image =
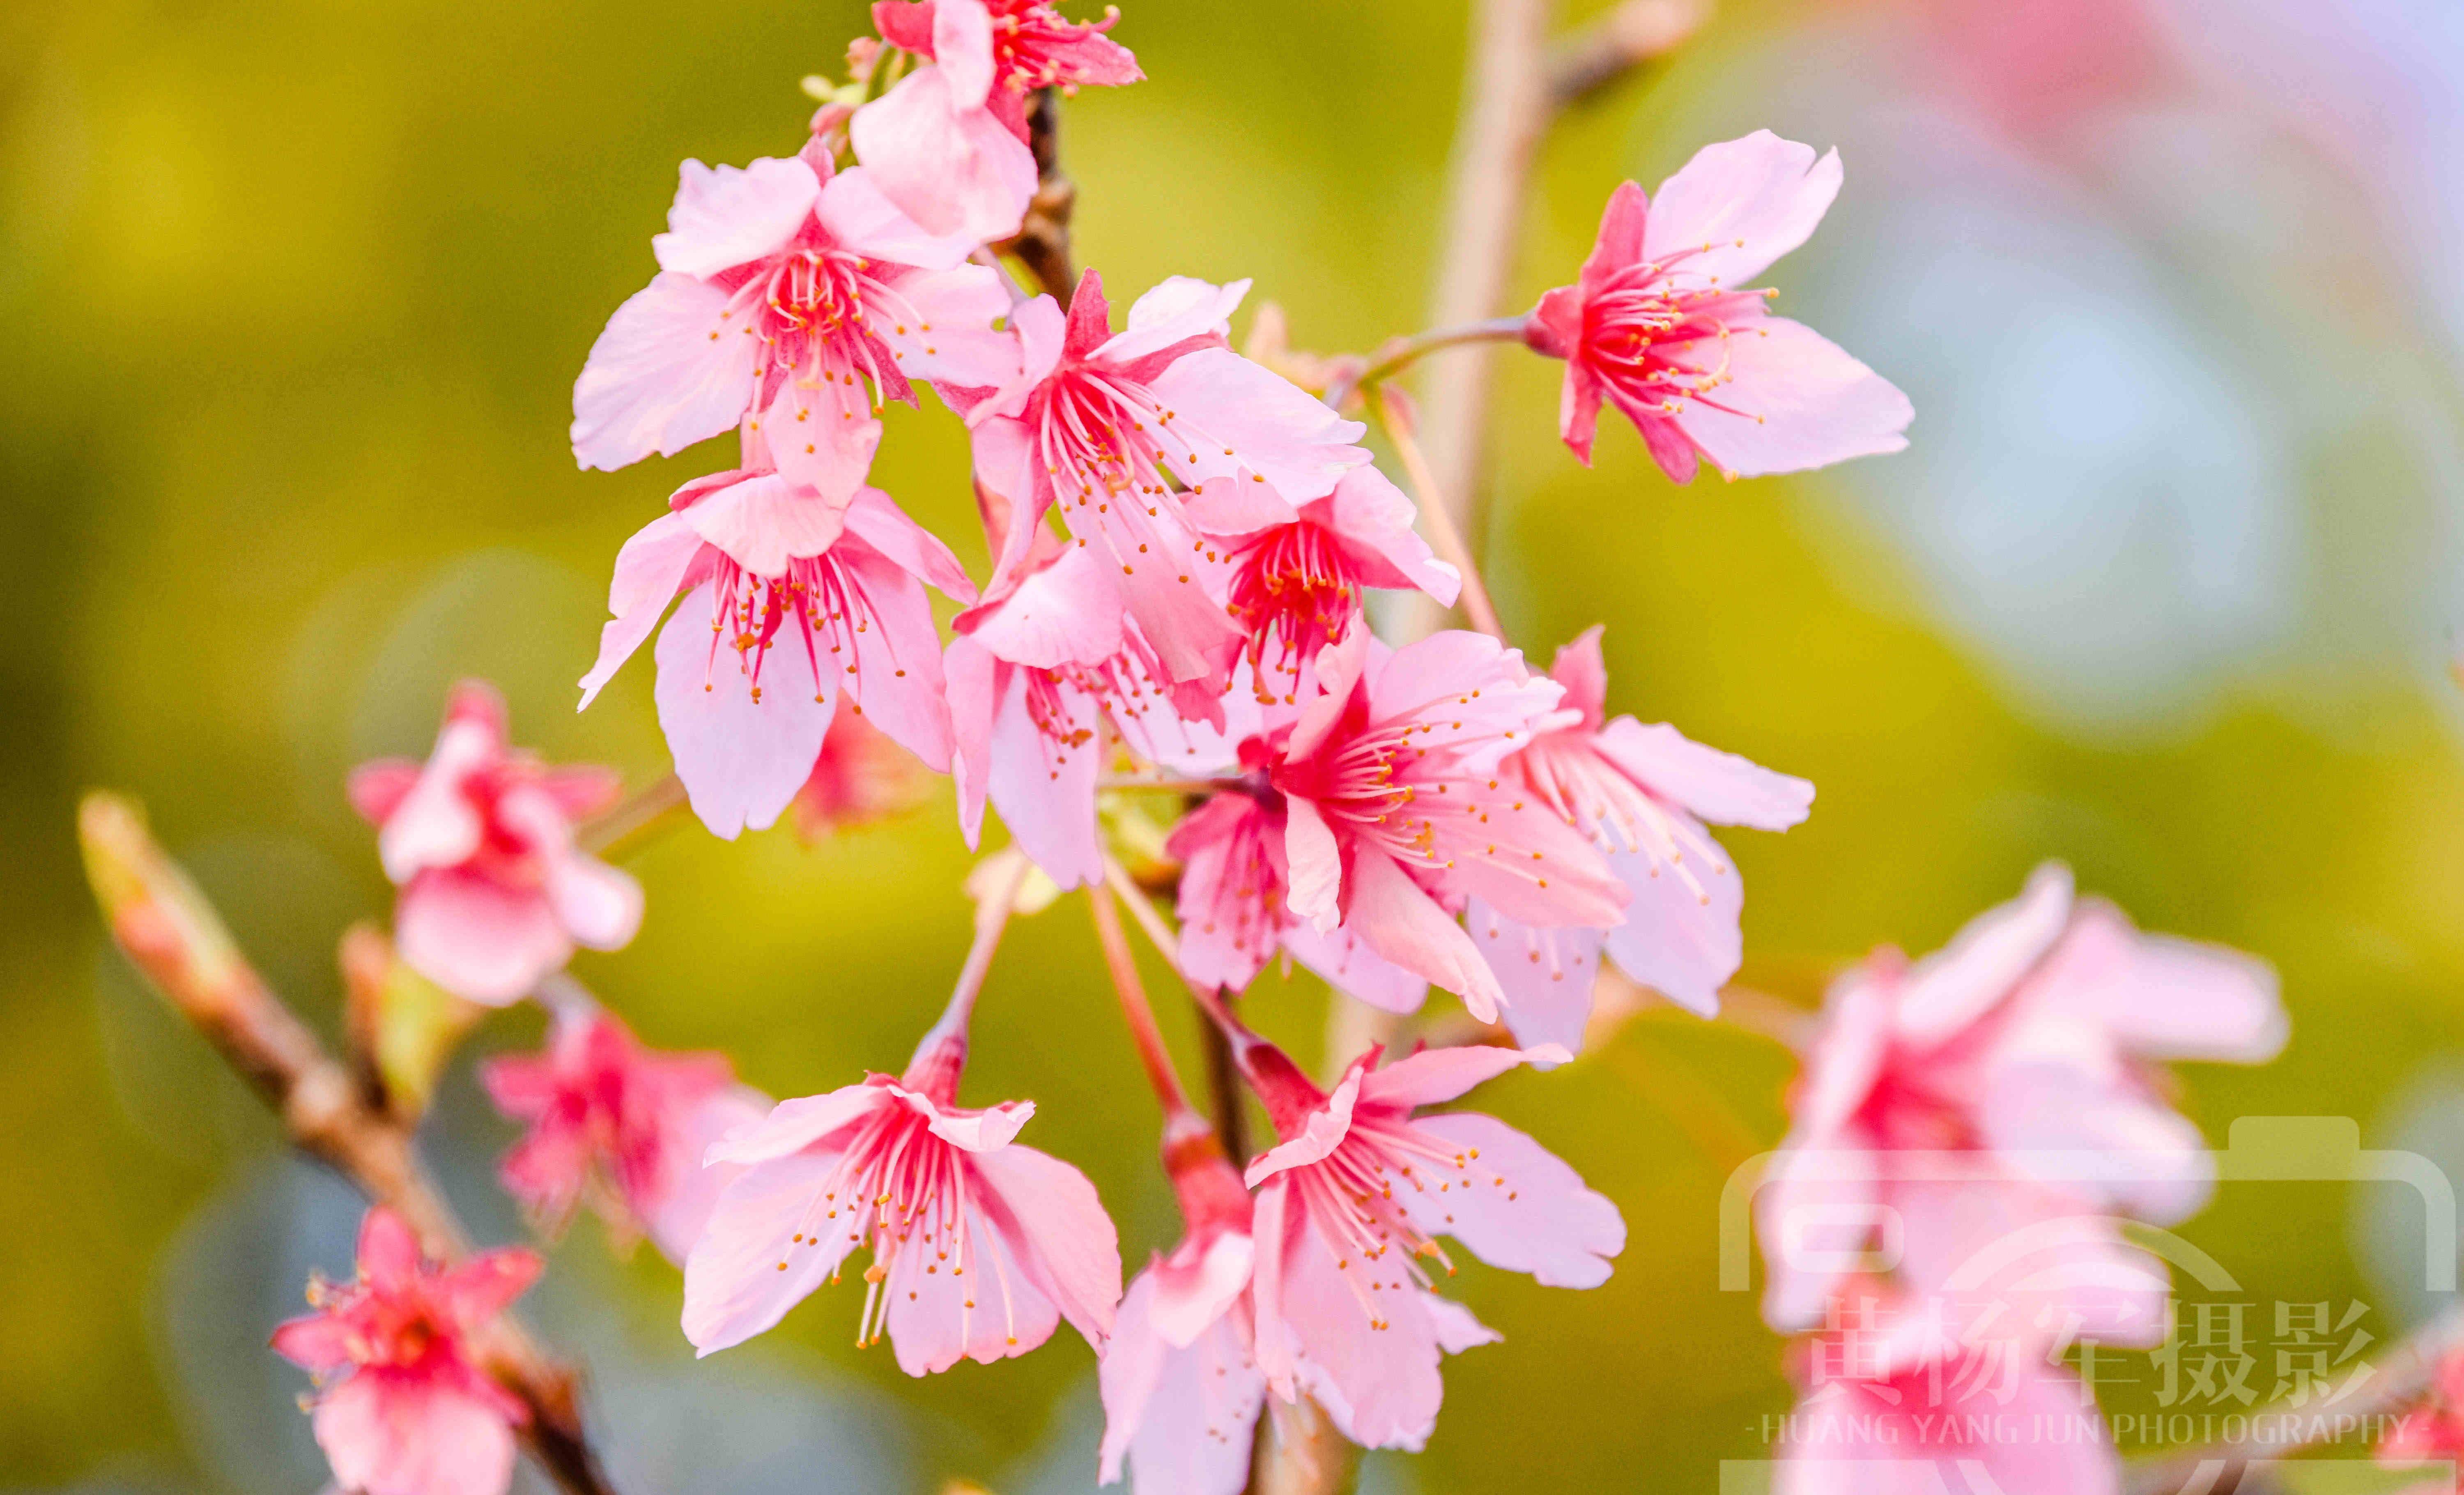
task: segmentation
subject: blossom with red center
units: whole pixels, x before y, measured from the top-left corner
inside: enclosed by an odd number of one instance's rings
[[[1267,669],[1290,681],[1324,648],[1344,639],[1359,615],[1363,588],[1419,588],[1445,606],[1453,605],[1462,581],[1455,567],[1438,559],[1413,527],[1415,509],[1410,500],[1375,467],[1360,466],[1345,473],[1329,494],[1295,506],[1263,484],[1212,481],[1185,504],[1199,531],[1218,540],[1228,562],[1228,610],[1248,633],[1244,652],[1264,690]]]
[[[656,452],[669,456],[752,417],[769,424],[778,469],[791,481],[843,502],[864,483],[881,432],[876,411],[886,400],[916,401],[911,380],[933,380],[957,367],[979,379],[986,362],[1015,361],[1014,343],[995,326],[1010,308],[995,270],[965,262],[974,241],[933,236],[896,209],[861,167],[833,174],[827,153],[811,149],[795,158],[758,160],[743,169],[686,162],[667,231],[652,240],[662,274],[620,307],[594,346],[576,386],[572,446],[582,467],[614,470]]]
[[[671,509],[630,538],[618,556],[598,661],[582,682],[583,708],[642,644],[680,592],[686,596],[658,636],[655,695],[659,718],[692,806],[714,833],[729,838],[772,824],[808,781],[843,691],[869,718],[935,771],[946,771],[952,750],[939,640],[924,583],[962,602],[974,602],[976,590],[948,548],[870,486],[837,503],[773,468],[769,448],[748,423],[743,435],[743,467],[690,482],[671,498]]]
[[[787,1101],[711,1149],[706,1161],[743,1170],[723,1191],[685,1267],[684,1332],[705,1355],[767,1330],[825,1281],[836,1282],[841,1264],[861,1243],[871,1252],[858,1334],[860,1345],[890,1334],[900,1368],[916,1376],[946,1370],[964,1356],[986,1364],[1033,1350],[1065,1319],[1099,1349],[1112,1328],[1121,1286],[1117,1237],[1089,1182],[1075,1168],[1012,1140],[1035,1109],[1029,1102],[971,1110],[954,1105],[966,1050],[964,1004],[954,1001],[953,1012],[925,1038],[901,1078],[879,1074],[827,1094]]]
[[[1312,1396],[1348,1438],[1366,1446],[1419,1447],[1431,1430],[1441,1396],[1438,1355],[1496,1338],[1462,1308],[1432,1294],[1424,1260],[1454,1269],[1437,1237],[1450,1235],[1485,1262],[1555,1286],[1591,1287],[1605,1282],[1626,1237],[1620,1214],[1561,1160],[1521,1132],[1479,1113],[1415,1114],[1526,1062],[1565,1058],[1553,1047],[1525,1051],[1481,1046],[1424,1051],[1379,1069],[1375,1048],[1354,1061],[1331,1093],[1320,1091],[1279,1050],[1245,1033],[1235,1037],[1236,1053],[1284,1141],[1250,1163],[1256,1255],[1252,1290],[1258,1364],[1278,1396]]]
[[[479,1341],[497,1315],[536,1279],[542,1264],[534,1253],[514,1247],[483,1253],[450,1270],[425,1261],[410,1228],[389,1209],[377,1205],[363,1218],[357,1249],[358,1278],[344,1286],[312,1280],[308,1295],[315,1313],[284,1322],[272,1336],[272,1348],[317,1376],[322,1388],[313,1400],[313,1432],[331,1464],[338,1487],[372,1495],[500,1495],[509,1486],[515,1455],[514,1428],[528,1421],[528,1408],[482,1370]]]
[[[2260,1063],[2282,1046],[2285,1023],[2269,969],[2240,953],[2138,933],[2118,908],[2075,898],[2068,871],[2048,864],[2015,901],[1979,916],[1945,950],[1912,965],[1886,950],[1835,984],[1793,1101],[1793,1130],[1756,1204],[1771,1276],[1765,1313],[1777,1328],[1815,1326],[1875,1230],[1903,1241],[1897,1286],[1919,1304],[1969,1301],[1991,1288],[2029,1324],[2073,1323],[2108,1343],[2155,1342],[2163,1333],[2164,1266],[2123,1242],[2116,1212],[2168,1225],[2199,1207],[2213,1169],[2198,1131],[2167,1104],[2151,1062],[2170,1058]]]
[[[872,11],[884,41],[929,60],[852,117],[849,140],[865,167],[876,173],[890,198],[935,232],[961,233],[982,243],[1015,234],[1038,185],[1037,165],[1027,145],[1026,99],[1039,88],[1127,85],[1144,77],[1131,53],[1103,34],[1118,18],[1111,8],[1100,22],[1072,23],[1041,0],[881,0]]]
[[[1114,1333],[1105,1346],[1098,1379],[1107,1423],[1100,1449],[1099,1484],[1116,1483],[1127,1460],[1134,1490],[1187,1495],[1236,1495],[1247,1484],[1253,1432],[1266,1387],[1252,1352],[1253,1330],[1247,1297],[1253,1263],[1250,1198],[1209,1123],[1183,1106],[1168,1115],[1163,1156],[1187,1229],[1170,1254],[1158,1253],[1122,1298]]]
[[[1238,877],[1229,886],[1280,895],[1283,918],[1308,924],[1322,936],[1344,931],[1386,962],[1461,995],[1481,1021],[1494,1021],[1503,994],[1478,946],[1453,917],[1472,897],[1535,927],[1607,927],[1617,922],[1626,894],[1593,844],[1502,768],[1503,759],[1530,741],[1556,711],[1562,687],[1528,673],[1518,653],[1483,635],[1448,630],[1392,652],[1358,628],[1319,656],[1298,712],[1242,751],[1257,783],[1283,814],[1283,886]],[[1234,915],[1218,878],[1207,911],[1220,925]],[[1263,904],[1256,918],[1279,917]]]
[[[1812,783],[1691,741],[1667,723],[1645,726],[1633,717],[1605,718],[1606,675],[1596,626],[1559,650],[1550,673],[1565,690],[1563,708],[1578,717],[1540,733],[1504,765],[1534,797],[1595,841],[1630,895],[1623,923],[1611,930],[1532,930],[1490,908],[1475,906],[1468,920],[1507,995],[1506,1019],[1519,1040],[1579,1049],[1602,946],[1627,975],[1705,1017],[1717,1012],[1718,993],[1742,962],[1742,887],[1733,864],[1704,822],[1782,831],[1805,819],[1815,795]]]
[[[792,821],[799,835],[807,842],[820,842],[835,831],[860,826],[904,813],[920,805],[931,792],[932,777],[922,764],[855,713],[834,714],[811,772],[791,806]]]
[[[1769,293],[1744,284],[1810,236],[1839,189],[1842,174],[1836,150],[1818,159],[1811,147],[1762,132],[1705,147],[1650,200],[1630,181],[1614,191],[1576,284],[1549,291],[1525,325],[1525,340],[1535,351],[1568,361],[1561,403],[1561,436],[1587,465],[1603,399],[1633,421],[1656,461],[1675,482],[1691,481],[1701,456],[1730,476],[1793,472],[1903,449],[1912,409],[1903,393],[1808,327],[1768,314]]]
[[[997,571],[1018,566],[1055,505],[1073,538],[1112,566],[1123,605],[1154,647],[1171,683],[1208,677],[1221,685],[1226,659],[1238,649],[1243,631],[1230,620],[1209,543],[1185,509],[1185,491],[1220,484],[1272,490],[1287,505],[1301,505],[1332,493],[1340,477],[1370,459],[1355,443],[1365,428],[1334,414],[1304,391],[1228,348],[1226,320],[1248,288],[1246,280],[1221,287],[1186,277],[1168,278],[1133,303],[1124,331],[1113,335],[1099,275],[1083,275],[1066,318],[1049,297],[1027,302],[1013,315],[1023,361],[1013,378],[985,377],[982,392],[952,392],[969,410],[978,484],[1014,515]]]
[[[1064,889],[1097,880],[1103,872],[1094,804],[1106,730],[1118,733],[1151,762],[1190,769],[1230,755],[1220,744],[1226,702],[1206,680],[1176,685],[1144,630],[1123,612],[1119,589],[1106,565],[1083,546],[1059,544],[1046,534],[1023,564],[999,576],[982,604],[957,618],[945,666],[957,749],[953,760],[962,829],[973,846],[988,799],[1030,859]]]
[[[559,1232],[584,1199],[622,1242],[647,1234],[661,1252],[679,1264],[696,1237],[717,1193],[734,1172],[702,1167],[702,1153],[736,1125],[759,1119],[769,1110],[767,1098],[736,1083],[733,1066],[723,1053],[662,1053],[644,1047],[615,1015],[596,1009],[560,1011],[543,1052],[492,1058],[479,1075],[497,1110],[529,1129],[499,1165],[499,1180],[542,1229]]]
[[[547,768],[531,755],[508,749],[506,708],[495,689],[478,681],[454,687],[436,744],[427,764],[387,758],[361,766],[349,778],[349,799],[362,815],[379,826],[379,849],[387,876],[401,888],[394,934],[401,957],[428,979],[468,1000],[496,1006],[515,1001],[570,958],[576,944],[605,951],[623,947],[638,930],[644,904],[633,878],[581,852],[574,843],[574,822],[614,802],[621,783],[609,770],[578,766]]]

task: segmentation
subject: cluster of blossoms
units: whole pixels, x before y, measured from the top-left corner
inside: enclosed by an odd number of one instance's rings
[[[429,762],[371,764],[351,782],[400,894],[402,958],[442,988],[484,1004],[537,995],[553,1015],[545,1051],[489,1065],[487,1092],[528,1133],[502,1163],[503,1183],[550,1232],[583,1205],[683,1266],[683,1332],[706,1355],[766,1331],[865,1252],[858,1343],[885,1337],[912,1375],[1027,1353],[1067,1322],[1100,1356],[1103,1477],[1151,1492],[1241,1490],[1263,1409],[1307,1397],[1359,1445],[1417,1449],[1435,1426],[1442,1357],[1499,1337],[1435,1289],[1449,1248],[1557,1287],[1598,1286],[1626,1240],[1618,1210],[1531,1137],[1474,1110],[1427,1111],[1514,1067],[1566,1064],[1582,1045],[1600,960],[1706,1017],[1741,962],[1741,880],[1710,824],[1785,830],[1810,812],[1813,785],[1628,716],[1611,717],[1600,629],[1562,647],[1544,674],[1491,630],[1381,641],[1363,612],[1371,589],[1416,589],[1451,605],[1469,563],[1417,534],[1415,501],[1378,470],[1338,379],[1309,388],[1231,346],[1246,284],[1166,278],[1115,315],[1095,271],[1029,296],[1002,258],[1038,202],[1032,119],[1053,91],[1139,80],[1131,53],[1037,0],[884,0],[852,83],[789,155],[715,168],[687,161],[649,285],[616,310],[576,385],[572,448],[584,468],[615,469],[737,430],[737,466],[691,479],[621,549],[583,707],[652,635],[657,715],[693,814],[726,839],[790,814],[811,834],[904,806],[946,773],[971,846],[991,805],[1015,842],[947,1008],[901,1071],[777,1104],[741,1086],[723,1056],[656,1053],[557,974],[577,947],[621,947],[642,919],[640,889],[583,849],[614,781],[514,754],[494,694],[459,690]],[[2148,1077],[2154,1059],[2263,1059],[2282,1037],[2265,973],[2236,956],[2146,937],[2050,871],[1935,958],[1875,957],[1835,990],[1783,1167],[1764,1198],[1772,1320],[1827,1365],[1879,1303],[1899,1322],[1815,1389],[1907,1411],[1906,1387],[1999,1353],[2031,1397],[2069,1391],[2050,1353],[2084,1334],[2124,1343],[2158,1327],[2163,1272],[2123,1241],[2115,1217],[2176,1220],[2200,1199],[2199,1141]],[[1841,185],[1839,160],[1764,132],[1704,149],[1656,194],[1619,187],[1582,271],[1507,332],[1565,364],[1562,437],[1588,463],[1603,400],[1628,418],[1670,478],[1783,473],[1899,449],[1911,412],[1900,391],[1806,327],[1772,316],[1753,279],[1814,231]],[[971,1017],[1029,863],[1057,890],[1083,889],[1116,945],[1116,889],[1177,967],[1276,1130],[1276,1145],[1243,1161],[1184,1099],[1121,955],[1114,975],[1163,1110],[1162,1155],[1186,1232],[1124,1287],[1117,1231],[1083,1173],[1019,1141],[1033,1104],[959,1105]],[[440,1272],[384,1210],[363,1236],[360,1280],[278,1333],[281,1352],[342,1382],[318,1399],[316,1429],[343,1485],[380,1495],[498,1495],[526,1409],[488,1376],[489,1320],[538,1269],[518,1251]],[[1241,992],[1279,958],[1309,967],[1349,1000],[1407,1015],[1437,986],[1514,1043],[1357,1054],[1324,1087],[1235,1015]],[[871,480],[884,406],[929,389],[967,429],[989,571],[982,583]],[[1945,1301],[1984,1241],[2026,1230],[2074,1270],[2010,1318],[1896,1312]],[[1176,934],[1122,871],[1097,806],[1107,788],[1173,795]],[[1886,1271],[1800,1267],[1803,1220],[1874,1230],[1888,1212],[1906,1250]],[[1788,1465],[1792,1490],[1876,1489],[1819,1449]],[[2125,1160],[2110,1177],[2031,1170],[2063,1149]],[[1898,1172],[1892,1157],[1986,1158],[1991,1177]],[[2110,1487],[2109,1457],[2085,1448],[2070,1487]],[[931,592],[958,608],[944,639]]]

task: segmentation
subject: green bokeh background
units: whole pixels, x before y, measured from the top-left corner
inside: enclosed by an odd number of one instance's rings
[[[0,754],[0,1485],[263,1488],[202,1432],[165,1326],[217,1281],[177,1266],[184,1224],[270,1167],[271,1126],[116,963],[86,901],[70,829],[77,791],[104,784],[139,794],[285,992],[331,1027],[339,930],[388,903],[370,841],[340,792],[352,762],[426,748],[448,682],[484,673],[508,692],[519,741],[650,780],[666,767],[639,664],[585,716],[572,714],[616,547],[686,475],[733,460],[715,447],[612,475],[577,473],[563,442],[571,380],[605,315],[643,280],[678,162],[786,153],[809,106],[794,87],[866,25],[853,3],[510,0],[27,0],[0,16],[0,556],[9,605]],[[1587,472],[1553,444],[1553,367],[1503,363],[1485,554],[1508,628],[1535,655],[1605,621],[1613,705],[1816,780],[1814,819],[1789,835],[1727,837],[1748,884],[1749,980],[1811,1003],[1827,970],[1881,940],[1928,949],[2053,855],[2152,927],[2242,945],[2279,967],[2296,1038],[2270,1068],[2189,1073],[2183,1103],[2214,1136],[2242,1113],[2348,1114],[2381,1146],[2457,1041],[2464,928],[2464,782],[2435,635],[2397,594],[2455,559],[2431,483],[2364,435],[2301,451],[2297,525],[2311,571],[2288,628],[2195,708],[2092,731],[2038,707],[1932,607],[1903,546],[1831,476],[1671,488],[1620,429]],[[1746,1297],[1714,1291],[1715,1198],[1731,1168],[1779,1137],[1788,1060],[1758,1037],[1660,1014],[1562,1073],[1500,1081],[1482,1102],[1548,1140],[1625,1210],[1633,1240],[1610,1286],[1575,1295],[1472,1265],[1454,1286],[1507,1340],[1453,1361],[1435,1442],[1376,1477],[1434,1491],[1498,1489],[1545,1472],[1567,1488],[1710,1489],[1719,1459],[1758,1457],[1755,1418],[1787,1405],[1780,1349]],[[1360,349],[1420,323],[1466,30],[1461,3],[1145,0],[1121,26],[1152,81],[1069,103],[1066,152],[1082,188],[1078,247],[1124,297],[1165,274],[1255,277],[1308,348]],[[635,857],[650,912],[634,947],[576,971],[656,1044],[728,1049],[756,1085],[801,1095],[897,1062],[945,993],[967,935],[947,798],[906,822],[807,847],[782,830],[726,845],[688,827]],[[1115,1212],[1133,1266],[1174,1228],[1151,1154],[1153,1119],[1082,917],[1068,905],[1019,927],[984,999],[968,1096],[1036,1098],[1032,1141],[1085,1167]],[[1519,281],[1531,293],[1571,272],[1607,189],[1759,122],[1850,151],[1847,233],[1858,216],[1859,115],[1777,78],[1771,58],[1869,9],[1738,0],[1678,64],[1570,120],[1546,153]],[[962,1473],[1005,1487],[1091,1467],[1090,1353],[1069,1334],[1023,1361],[914,1382],[848,1343],[854,1302],[825,1295],[794,1315],[756,1364],[861,1407],[915,1488]],[[2371,1298],[2387,1333],[2403,1318],[2351,1248],[2356,1196],[2317,1187],[2227,1195],[2189,1231],[2261,1297]],[[876,479],[982,571],[957,424],[933,403],[891,414]],[[590,1227],[559,1248],[557,1276],[613,1295],[643,1353],[674,1359],[675,1273],[647,1254],[617,1265]],[[509,1138],[463,1079],[449,1088],[437,1137],[491,1228],[484,1163]],[[1324,996],[1268,978],[1261,1022],[1313,1053]],[[1936,329],[2003,358],[2006,305]],[[2446,389],[2385,286],[2386,343]],[[473,1051],[532,1043],[536,1016],[492,1019]],[[1775,275],[1823,277],[1825,238]]]

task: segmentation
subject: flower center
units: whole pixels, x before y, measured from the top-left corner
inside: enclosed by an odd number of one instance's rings
[[[747,571],[722,554],[714,586],[713,640],[707,675],[715,676],[722,645],[737,653],[739,672],[756,705],[763,699],[767,657],[776,646],[800,647],[813,671],[816,702],[829,699],[829,682],[840,679],[861,701],[863,671],[886,664],[901,678],[908,671],[895,665],[892,642],[887,636],[871,641],[869,624],[875,608],[863,581],[826,551],[820,556],[791,559],[783,575],[769,579]],[[714,689],[714,681],[706,676],[705,691]]]
[[[1245,625],[1249,635],[1245,652],[1254,671],[1263,669],[1268,649],[1275,651],[1274,669],[1296,678],[1302,662],[1347,636],[1359,587],[1336,538],[1320,525],[1306,519],[1275,527],[1239,542],[1230,582],[1228,610]]]

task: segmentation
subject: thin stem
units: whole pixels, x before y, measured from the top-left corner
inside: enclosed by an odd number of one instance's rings
[[[1220,994],[1183,976],[1182,980],[1206,1022],[1200,1024],[1199,1036],[1206,1062],[1210,1105],[1218,1140],[1236,1164],[1246,1161],[1246,1120],[1236,1056],[1224,1024],[1237,1026]],[[1177,938],[1132,875],[1116,861],[1108,856],[1105,867],[1106,882],[1130,908],[1142,932],[1168,964],[1178,970]]]
[[[1154,1016],[1110,891],[1103,882],[1092,882],[1086,887],[1089,909],[1104,953],[1108,971],[1146,1074],[1168,1116],[1192,1110]]]
[[[1411,481],[1428,537],[1441,556],[1460,570],[1462,581],[1460,602],[1475,627],[1503,643],[1505,635],[1472,558],[1407,419],[1396,408],[1391,393],[1382,387],[1376,390],[1375,404],[1381,425],[1395,446]]]
[[[943,1015],[918,1044],[915,1054],[920,1059],[945,1038],[964,1035],[1027,872],[1032,864],[1020,855],[1008,876],[978,905],[975,936]]]
[[[1422,357],[1434,351],[1472,342],[1519,340],[1527,318],[1518,316],[1497,318],[1427,331],[1389,342],[1377,357],[1358,371],[1333,379],[1322,399],[1331,407],[1339,408],[1354,390],[1374,385],[1402,371]]]
[[[687,803],[686,791],[679,777],[671,772],[575,828],[575,844],[579,849],[597,855],[607,855],[629,838],[648,829]]]

